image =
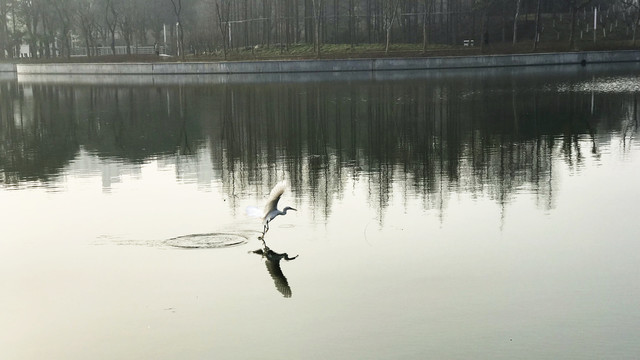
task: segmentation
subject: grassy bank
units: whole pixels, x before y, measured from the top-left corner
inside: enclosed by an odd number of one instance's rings
[[[488,55],[566,52],[573,51],[603,51],[640,49],[639,45],[634,46],[631,41],[615,41],[611,40],[594,43],[590,41],[578,41],[571,51],[566,43],[560,42],[540,43],[534,51],[532,42],[520,42],[515,45],[508,43],[498,43],[481,46],[473,46],[431,45],[424,51],[421,44],[393,44],[387,53],[382,44],[362,44],[358,45],[328,44],[322,45],[319,56],[315,52],[312,45],[298,44],[287,46],[266,46],[254,48],[234,49],[227,51],[226,55],[221,51],[215,53],[199,55],[190,54],[185,57],[184,61],[192,62],[233,61],[290,60],[319,59],[393,58],[410,58],[456,56],[473,56]],[[29,63],[81,63],[156,62],[179,62],[184,60],[177,56],[136,55],[118,55],[110,56],[86,57],[82,56],[68,58],[64,57],[35,59],[6,59],[5,62]]]

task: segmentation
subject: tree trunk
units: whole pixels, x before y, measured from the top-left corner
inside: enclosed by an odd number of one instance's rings
[[[116,54],[115,43],[115,29],[110,29],[111,38],[110,47],[112,51],[112,55],[114,55]]]
[[[304,38],[306,43],[311,45],[315,41],[312,37],[314,32],[313,20],[314,16],[313,7],[313,3],[309,0],[304,0]]]
[[[215,5],[219,28],[223,46],[224,59],[227,60],[228,44],[227,45],[228,28],[229,24],[228,23],[228,14],[224,2],[216,1]]]
[[[513,39],[512,37],[513,45],[515,46],[517,42],[517,31],[518,19],[520,11],[521,1],[523,0],[517,0],[516,4],[516,8],[514,17],[513,32]]]
[[[315,52],[317,57],[321,56],[320,55],[320,21],[318,17],[316,17],[314,23],[314,34]]]
[[[89,37],[85,37],[85,48],[86,46],[87,57],[91,57],[91,53],[90,42],[88,38]]]
[[[538,0],[537,3],[536,13],[535,22],[534,39],[533,44],[533,48],[534,52],[537,48],[537,44],[539,39],[539,24],[541,4],[541,0]]]
[[[269,0],[264,0],[263,3],[263,16],[266,20],[263,29],[263,43],[268,49],[271,45],[270,41],[271,37],[270,31],[271,27],[271,9],[269,5]],[[306,33],[305,36],[309,36]],[[226,56],[225,54],[225,58],[226,60]]]
[[[339,11],[338,0],[334,0],[334,43],[337,44],[341,42],[341,41],[338,36],[339,32],[339,18],[338,13]]]
[[[424,8],[422,30],[423,39],[422,44],[422,49],[423,53],[426,53],[429,41],[428,36],[428,26],[430,23],[430,17],[432,2],[432,0],[424,0],[423,2]]]
[[[487,9],[483,9],[482,13],[481,24],[481,51],[484,51],[486,46],[489,45],[489,35],[487,27],[488,25],[488,20]]]
[[[184,33],[183,29],[181,16],[182,10],[182,0],[170,0],[173,6],[174,14],[176,16],[178,36],[178,40],[177,49],[180,54],[182,60],[185,61],[184,44]]]
[[[8,33],[7,20],[7,6],[5,1],[0,1],[0,59],[5,59],[5,49],[9,49],[8,42],[8,36],[7,31]]]
[[[573,50],[575,41],[575,32],[576,14],[578,9],[574,6],[571,6],[571,20],[569,40],[569,50]]]
[[[348,27],[348,34],[350,47],[353,48],[355,43],[355,29],[354,6],[354,0],[349,0],[348,5],[348,14],[349,18]]]
[[[388,53],[390,45],[391,31],[391,26],[387,26],[386,33],[386,38],[385,53]]]
[[[390,47],[391,37],[391,30],[396,16],[398,5],[401,0],[386,0],[388,2],[385,7],[383,15],[383,24],[385,28],[386,38],[385,53],[388,53]]]
[[[321,56],[320,55],[321,40],[320,35],[320,23],[323,6],[323,0],[312,0],[313,11],[314,27],[314,49],[317,57]]]
[[[181,56],[182,61],[186,60],[185,59],[184,42],[184,32],[183,27],[181,22],[179,22],[178,25],[178,29],[179,33],[178,35],[179,41],[179,45]]]
[[[640,9],[639,9],[634,22],[632,32],[632,43],[634,47],[636,44],[636,39],[637,27],[640,22]]]

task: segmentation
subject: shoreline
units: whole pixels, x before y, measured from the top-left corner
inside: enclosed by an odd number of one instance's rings
[[[144,75],[96,74],[75,75],[63,74],[23,74],[18,76],[14,73],[0,73],[0,81],[16,81],[22,84],[57,84],[90,86],[95,85],[120,86],[164,86],[185,85],[204,86],[233,84],[238,85],[248,85],[282,83],[315,83],[338,82],[405,81],[409,80],[420,81],[476,81],[480,79],[506,77],[528,77],[551,76],[558,77],[606,74],[607,75],[633,72],[640,73],[640,62],[625,62],[623,63],[602,63],[585,66],[575,65],[557,65],[484,68],[480,71],[471,68],[461,69],[434,70],[430,71],[418,70],[363,72],[348,72],[282,73],[244,74],[162,74],[158,75],[148,74]]]
[[[502,55],[462,56],[415,58],[386,58],[323,60],[281,60],[166,63],[167,62],[139,63],[61,63],[39,64],[16,64],[6,63],[0,64],[0,72],[14,72],[18,76],[25,75],[179,75],[222,74],[226,75],[241,74],[323,73],[358,72],[376,72],[385,71],[465,69],[559,65],[581,65],[605,63],[640,62],[640,50],[621,50],[617,51],[590,51],[559,53],[516,54]]]

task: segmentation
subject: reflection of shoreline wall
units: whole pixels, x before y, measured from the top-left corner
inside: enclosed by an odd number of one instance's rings
[[[0,82],[12,81],[16,81],[17,79],[17,74],[13,72],[0,72]]]
[[[637,134],[637,93],[591,92],[572,85],[583,83],[599,84],[603,81],[589,76],[579,77],[554,75],[553,79],[541,77],[467,77],[412,81],[336,83],[149,87],[111,87],[5,84],[1,88],[2,108],[0,166],[5,184],[50,179],[82,149],[103,159],[136,163],[157,159],[175,162],[177,177],[220,182],[233,202],[256,193],[268,193],[272,185],[283,178],[289,179],[295,195],[307,199],[324,217],[330,214],[333,201],[341,197],[351,179],[368,182],[371,206],[382,213],[391,200],[392,187],[400,187],[407,196],[422,197],[426,208],[445,209],[450,191],[487,196],[502,204],[507,204],[518,190],[524,187],[536,193],[543,208],[553,206],[554,166],[560,157],[569,167],[578,167],[588,158],[598,159],[600,148],[622,133]],[[558,91],[559,83],[580,90]],[[201,160],[206,152],[211,159]]]

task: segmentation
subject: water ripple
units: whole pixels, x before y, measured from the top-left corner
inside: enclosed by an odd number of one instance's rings
[[[175,237],[165,241],[165,245],[175,247],[189,249],[222,248],[227,248],[242,245],[248,243],[248,237],[244,235],[232,233],[214,232],[216,233],[196,234],[192,234]]]

